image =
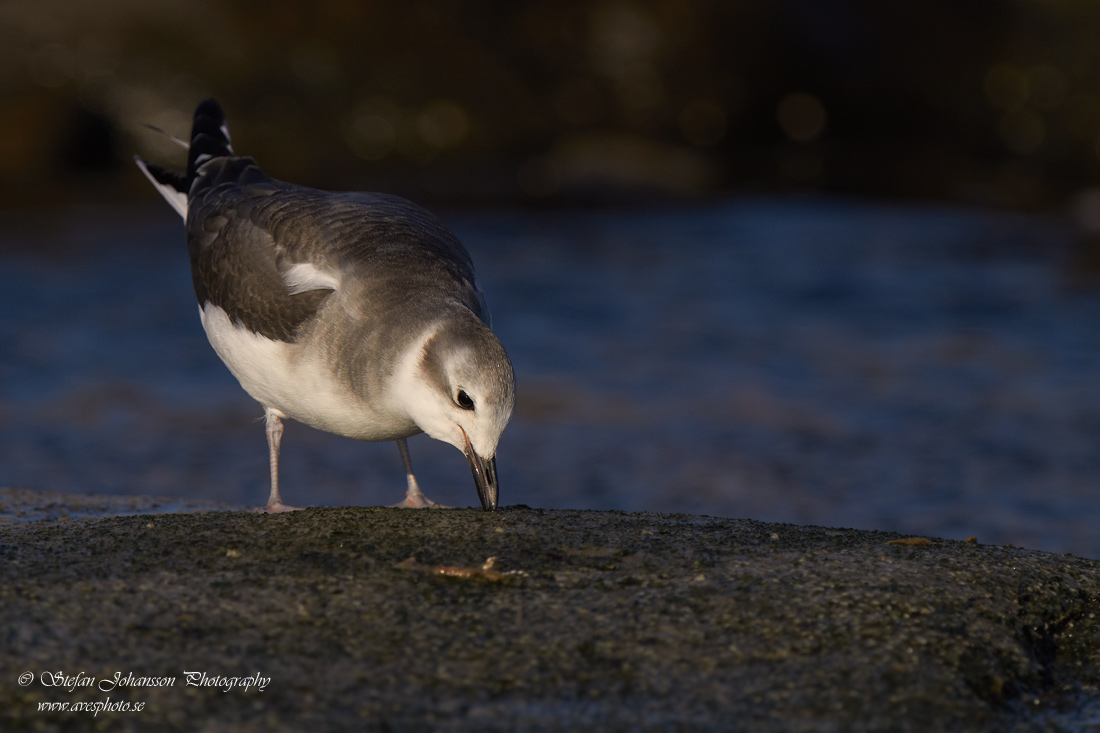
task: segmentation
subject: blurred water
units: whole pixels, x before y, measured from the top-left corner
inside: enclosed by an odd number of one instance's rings
[[[961,210],[872,206],[849,202],[751,200],[654,210],[447,213],[445,217],[472,252],[500,334],[516,365],[518,409],[500,449],[501,501],[542,507],[674,511],[905,532],[1100,556],[1100,388],[1100,294],[1066,288],[1063,261],[1070,232],[1056,221]],[[113,212],[79,211],[48,217],[47,235],[28,224],[0,229],[0,485],[53,491],[161,495],[257,504],[267,499],[266,449],[259,407],[242,392],[208,346],[197,319],[180,221],[165,207]],[[291,504],[390,504],[401,498],[404,480],[393,444],[361,444],[289,423],[282,456],[284,496]],[[409,442],[425,492],[446,504],[478,503],[463,456],[451,447],[420,436]]]

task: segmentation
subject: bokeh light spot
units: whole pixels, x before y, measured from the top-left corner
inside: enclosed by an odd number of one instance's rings
[[[372,96],[361,102],[344,119],[341,126],[342,137],[346,145],[358,156],[366,160],[378,160],[384,158],[394,149],[397,139],[397,126],[401,116],[400,106],[388,97]]]
[[[343,128],[343,137],[350,149],[358,156],[367,160],[377,160],[386,156],[392,148],[396,137],[396,132],[392,124],[384,118],[376,114],[367,114],[351,118]]]
[[[792,92],[783,97],[777,108],[777,120],[784,133],[792,140],[799,142],[811,142],[819,138],[823,132],[827,122],[827,116],[824,104],[815,96],[805,92]]]
[[[463,141],[469,132],[470,126],[468,115],[462,107],[450,100],[436,100],[425,107],[417,117],[416,125],[421,138],[429,145],[438,149],[453,148]]]

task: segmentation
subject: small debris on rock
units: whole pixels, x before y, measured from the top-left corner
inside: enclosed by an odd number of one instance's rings
[[[427,566],[416,563],[414,558],[410,557],[395,566],[400,569],[419,571],[442,576],[462,578],[476,578],[491,581],[499,581],[508,576],[517,575],[525,575],[524,571],[516,570],[501,572],[494,569],[496,557],[490,557],[479,567],[445,566]]]
[[[908,538],[897,539],[888,541],[887,544],[895,544],[913,546],[929,546],[933,544],[931,540],[921,537],[912,537]]]

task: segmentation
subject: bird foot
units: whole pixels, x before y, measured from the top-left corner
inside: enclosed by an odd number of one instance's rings
[[[442,509],[453,508],[434,501],[422,494],[418,494],[414,495],[406,494],[405,498],[400,502],[396,504],[390,505],[390,508],[429,509],[440,508]]]
[[[269,504],[263,507],[258,507],[252,510],[253,513],[257,513],[268,514],[290,512],[295,511],[300,511],[306,507],[300,507],[290,506],[279,502],[274,504]]]

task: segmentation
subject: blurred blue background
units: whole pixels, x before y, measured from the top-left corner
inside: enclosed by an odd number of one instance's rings
[[[259,410],[212,354],[197,320],[180,221],[132,166],[132,154],[180,167],[183,152],[143,123],[186,137],[195,103],[216,95],[226,108],[236,147],[278,178],[320,187],[387,190],[430,204],[470,248],[519,380],[518,412],[500,447],[502,502],[546,507],[678,511],[966,538],[1100,557],[1100,412],[1097,268],[1100,225],[1100,6],[1084,1],[948,3],[643,1],[468,2],[81,2],[7,0],[0,13],[0,486],[71,492],[168,495],[259,505],[266,496],[266,450]],[[394,446],[355,443],[291,424],[283,446],[284,495],[291,504],[390,504],[400,498],[404,480]],[[450,447],[420,437],[409,442],[425,491],[447,504],[477,503],[463,458]]]

